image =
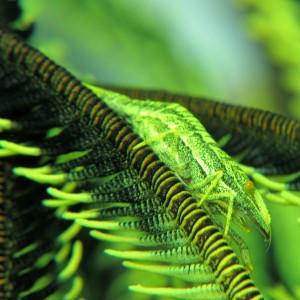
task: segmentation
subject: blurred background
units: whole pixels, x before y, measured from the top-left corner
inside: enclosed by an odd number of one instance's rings
[[[127,0],[91,0],[53,1],[23,0],[22,5],[28,19],[36,22],[35,33],[31,42],[59,63],[63,64],[84,79],[93,79],[100,82],[139,87],[156,88],[222,99],[233,103],[237,103],[274,110],[283,109],[287,98],[277,91],[281,88],[276,71],[268,58],[269,53],[265,46],[265,41],[259,44],[254,39],[267,39],[267,33],[261,21],[268,12],[256,10],[250,5],[254,1],[194,0],[183,1],[175,0],[155,0],[149,1]],[[272,0],[271,11],[276,8]]]
[[[245,105],[277,112],[300,119],[300,54],[300,12],[299,1],[287,0],[241,0],[237,1],[223,0],[163,0],[142,1],[138,0],[55,0],[48,1],[35,0],[24,0],[20,2],[24,12],[24,23],[35,22],[35,30],[29,42],[85,81],[92,83],[102,83],[144,88],[162,89],[220,100],[239,105]],[[260,235],[255,231],[246,237],[255,269],[253,276],[259,287],[270,293],[270,299],[299,299],[300,273],[300,262],[298,258],[300,246],[300,227],[296,221],[300,214],[299,208],[281,206],[268,204],[272,218],[273,239],[271,248],[267,251]],[[91,258],[94,267],[96,258],[104,269],[107,264],[99,249],[98,255]],[[107,299],[113,299],[111,293],[116,292],[116,284],[107,293]],[[95,276],[102,276],[94,269]],[[125,281],[130,281],[128,275]],[[142,299],[140,295],[135,299]]]

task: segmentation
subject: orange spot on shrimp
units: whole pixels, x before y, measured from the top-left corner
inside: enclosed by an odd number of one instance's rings
[[[244,186],[245,186],[246,189],[250,191],[254,189],[254,185],[253,181],[249,180],[247,180]]]

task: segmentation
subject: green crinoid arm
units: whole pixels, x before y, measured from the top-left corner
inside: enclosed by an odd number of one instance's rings
[[[222,291],[222,289],[219,285],[215,284],[202,284],[204,285],[197,286],[190,288],[154,288],[144,287],[140,285],[129,286],[129,290],[133,291],[152,295],[163,296],[168,296],[173,297],[177,299],[183,299],[212,300],[223,300],[228,299]]]
[[[13,152],[17,155],[18,154],[32,156],[40,156],[41,154],[41,149],[40,149],[36,147],[31,147],[19,144],[4,140],[0,140],[0,147],[4,150],[9,150]]]
[[[210,282],[214,280],[211,271],[210,267],[206,266],[202,264],[178,265],[168,265],[148,264],[144,264],[138,263],[131,261],[123,261],[123,265],[128,268],[137,270],[141,270],[169,276],[176,277],[180,279],[195,283],[200,282]]]

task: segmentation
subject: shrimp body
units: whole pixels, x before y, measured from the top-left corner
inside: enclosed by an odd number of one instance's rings
[[[98,89],[96,91],[110,107],[126,119],[132,126],[135,132],[139,134],[169,168],[175,172],[180,180],[185,183],[195,198],[199,201],[199,205],[203,204],[205,199],[206,205],[214,207],[214,211],[227,215],[227,220],[224,235],[227,234],[231,218],[236,221],[242,220],[246,222],[245,216],[249,217],[263,234],[268,241],[270,237],[270,216],[264,201],[252,182],[236,161],[231,158],[228,154],[219,148],[216,142],[197,119],[187,109],[176,103],[154,102],[150,100],[134,100],[122,95]],[[237,219],[234,213],[239,214]]]

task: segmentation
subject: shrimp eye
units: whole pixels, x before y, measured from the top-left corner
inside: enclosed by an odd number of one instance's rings
[[[244,185],[246,189],[246,190],[250,191],[254,189],[254,184],[251,180],[247,180]]]

